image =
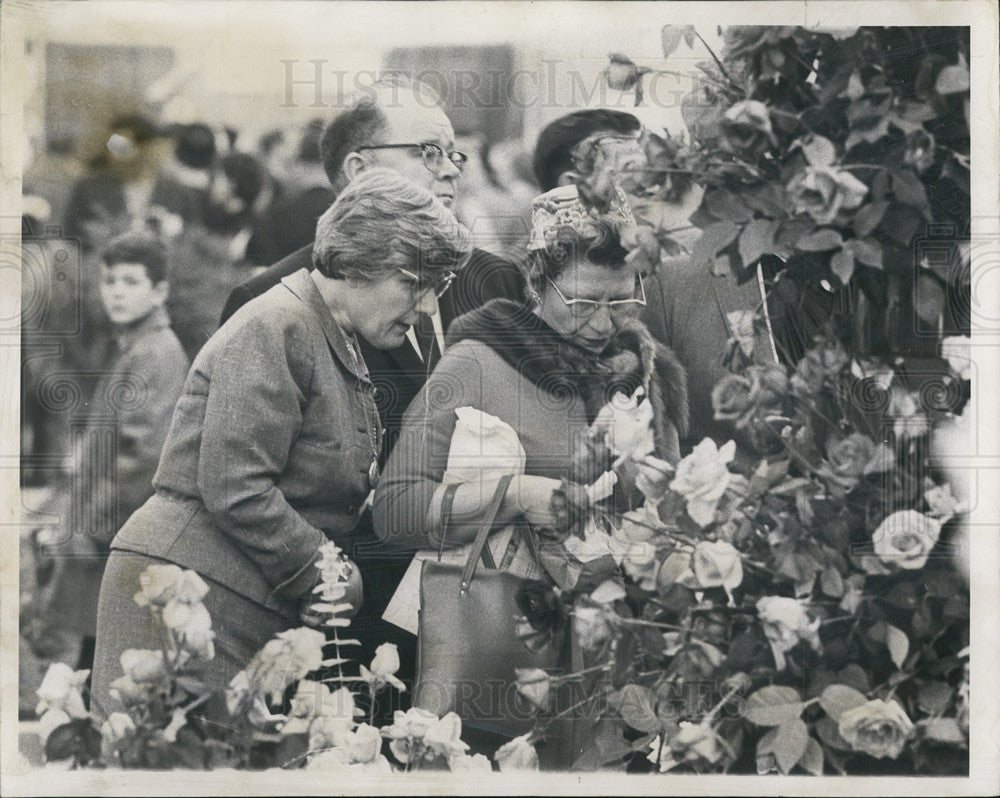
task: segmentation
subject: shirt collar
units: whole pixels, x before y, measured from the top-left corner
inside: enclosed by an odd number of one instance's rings
[[[355,375],[358,379],[370,382],[368,371],[362,355],[353,345],[335,321],[312,278],[308,269],[304,268],[293,274],[282,278],[282,283],[296,296],[312,309],[319,321],[330,348],[348,371]]]

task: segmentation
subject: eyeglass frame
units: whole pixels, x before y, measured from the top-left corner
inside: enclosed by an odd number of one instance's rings
[[[546,278],[564,304],[572,311],[576,308],[595,307],[591,312],[583,316],[583,320],[589,320],[602,308],[606,308],[610,314],[614,314],[616,310],[625,306],[639,308],[647,306],[647,300],[642,273],[636,272],[636,279],[639,289],[640,297],[622,300],[594,300],[576,297],[567,298],[562,292],[552,278],[546,276]]]
[[[431,142],[421,143],[403,143],[376,145],[367,145],[354,148],[358,152],[368,150],[389,149],[420,148],[423,164],[428,170],[433,171],[441,164],[441,160],[445,158],[461,172],[469,159],[468,155],[457,150],[446,151],[438,144]],[[429,159],[436,159],[437,163],[433,166]],[[459,160],[455,161],[457,156]]]
[[[412,283],[411,290],[416,298],[420,298],[429,291],[433,291],[436,299],[440,299],[449,289],[457,277],[456,273],[450,270],[444,273],[441,278],[430,284],[420,287],[421,281],[420,276],[408,270],[397,266],[397,270]]]

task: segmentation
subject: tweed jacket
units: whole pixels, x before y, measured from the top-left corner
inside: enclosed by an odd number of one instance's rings
[[[391,350],[378,350],[361,338],[361,350],[378,394],[379,413],[386,433],[381,461],[386,461],[399,436],[404,413],[425,382],[440,355],[434,345],[423,362],[408,341]],[[439,301],[442,326],[447,329],[454,319],[494,298],[523,299],[525,288],[524,277],[515,265],[480,249],[474,249],[451,288]],[[298,250],[232,291],[222,312],[223,323],[241,306],[276,283],[284,276],[302,268],[312,269],[312,244]],[[433,338],[427,329],[418,332],[418,336]]]
[[[314,564],[327,537],[338,539],[353,531],[370,488],[368,471],[380,442],[373,386],[362,360],[356,361],[308,272],[302,269],[241,309],[206,343],[193,364],[177,405],[154,482],[157,494],[132,517],[115,538],[113,547],[157,557],[196,571],[265,606],[284,611],[308,595],[319,579]]]

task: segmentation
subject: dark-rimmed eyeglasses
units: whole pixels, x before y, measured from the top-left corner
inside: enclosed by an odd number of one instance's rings
[[[565,296],[556,284],[551,278],[546,278],[559,297],[577,319],[588,319],[602,308],[606,308],[613,315],[626,315],[636,312],[647,304],[642,275],[636,273],[636,284],[633,298],[617,300],[602,301]]]
[[[420,276],[404,268],[396,269],[405,277],[410,284],[411,290],[416,298],[421,298],[432,290],[436,298],[440,298],[446,293],[457,276],[454,272],[448,271],[438,278],[432,281],[423,280]]]
[[[462,171],[469,158],[465,153],[453,150],[446,153],[439,145],[429,142],[424,143],[406,143],[375,145],[357,147],[356,151],[388,149],[420,148],[424,166],[433,172],[439,169],[445,157],[458,169]]]

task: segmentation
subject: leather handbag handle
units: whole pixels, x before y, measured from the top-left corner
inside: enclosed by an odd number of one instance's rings
[[[495,567],[491,553],[487,562],[486,556],[488,553],[484,548],[495,518],[512,479],[514,475],[505,475],[499,481],[481,526],[473,542],[472,547],[461,576],[460,589],[460,594],[467,593],[476,569],[478,561],[482,555],[487,567]]]

